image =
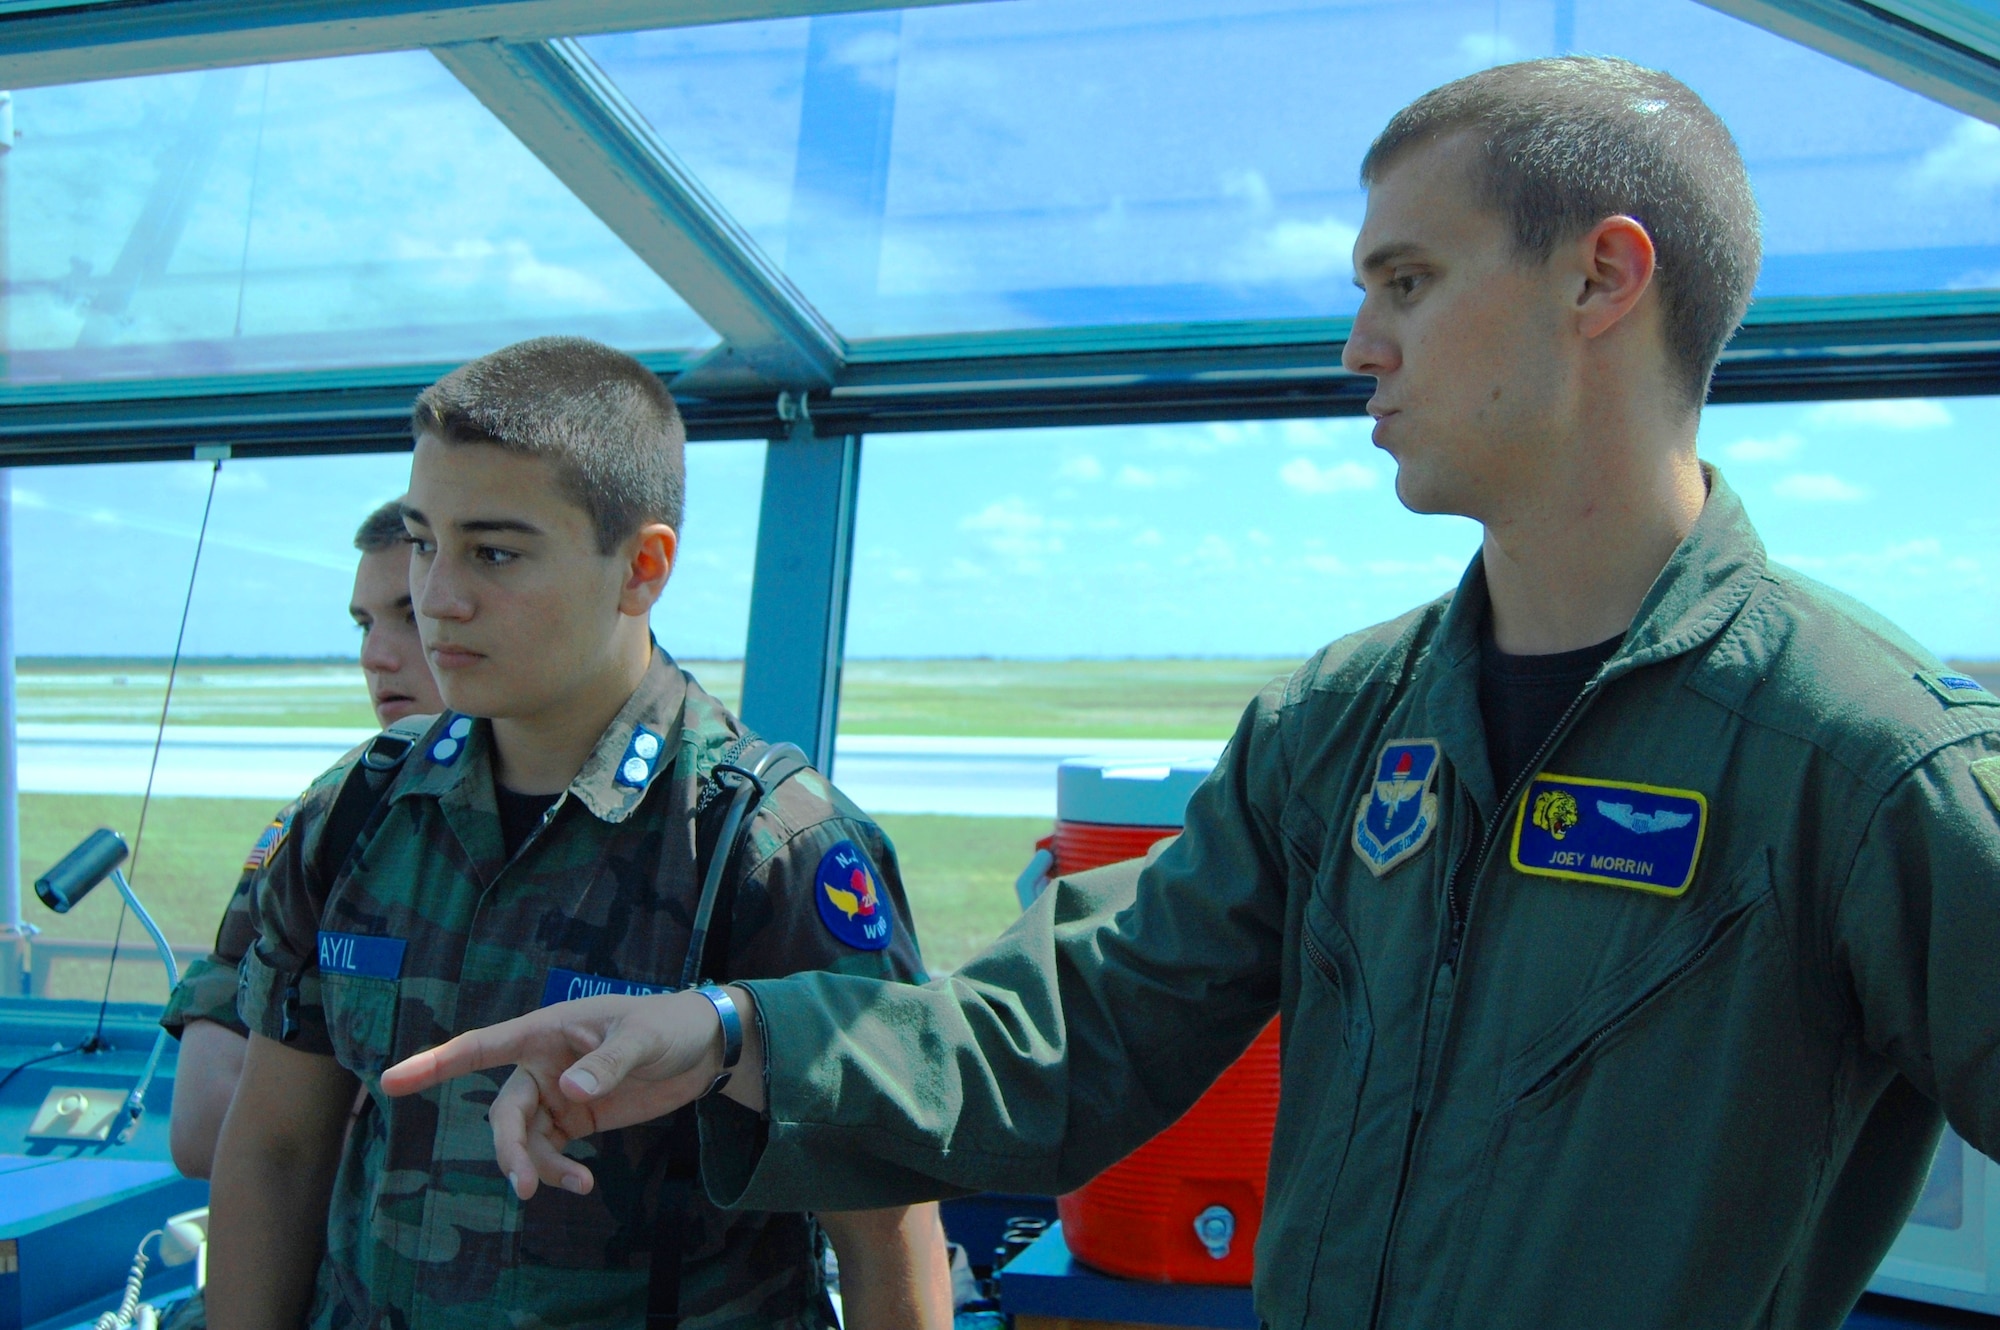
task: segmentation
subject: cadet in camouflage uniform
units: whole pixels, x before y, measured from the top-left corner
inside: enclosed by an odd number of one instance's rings
[[[1685,85],[1623,62],[1579,57],[1492,68],[1427,95],[1393,119],[1362,168],[1370,193],[1354,255],[1365,293],[1344,363],[1375,378],[1376,442],[1396,458],[1398,496],[1413,509],[1478,517],[1486,537],[1454,594],[1336,642],[1255,699],[1173,843],[1154,858],[1061,879],[994,945],[943,982],[911,990],[816,974],[750,983],[769,1079],[735,1076],[725,1093],[765,1119],[703,1103],[703,1178],[718,1201],[752,1205],[869,1204],[966,1189],[1072,1188],[1180,1114],[1276,1015],[1283,1025],[1281,1097],[1256,1238],[1255,1308],[1266,1326],[1383,1330],[1834,1330],[1910,1213],[1945,1117],[1977,1149],[2000,1149],[2000,700],[1849,599],[1769,561],[1741,501],[1695,452],[1699,406],[1758,269],[1755,203],[1728,131]],[[501,1159],[573,1186],[578,1165],[537,1147],[568,1117],[617,1124],[673,1108],[716,1067],[714,1011],[678,994],[533,1014],[417,1059],[384,1078],[401,1091],[480,1064],[519,1063],[491,1114]]]
[[[256,936],[251,891],[257,875],[298,808],[295,802],[279,812],[254,844],[221,920],[212,953],[190,964],[168,1002],[161,1023],[180,1041],[171,1122],[171,1145],[176,1164],[187,1177],[208,1177],[212,1164],[215,1142],[240,1070],[248,1032],[237,1013],[238,964]],[[348,612],[363,633],[359,660],[377,722],[385,727],[409,715],[435,715],[443,709],[418,640],[408,589],[409,545],[398,502],[392,501],[371,512],[356,532],[353,543],[360,555]]]
[[[243,1013],[260,1035],[337,1057],[367,1088],[371,1102],[342,1154],[312,1326],[363,1324],[393,1308],[415,1326],[472,1325],[501,1305],[555,1326],[637,1325],[675,1130],[653,1125],[594,1138],[582,1151],[598,1168],[600,1186],[588,1197],[550,1189],[524,1205],[493,1165],[485,1109],[499,1082],[463,1083],[431,1096],[388,1101],[376,1080],[381,1068],[454,1033],[575,996],[669,990],[678,983],[697,893],[697,813],[710,773],[744,733],[732,715],[662,653],[540,829],[507,859],[493,789],[490,725],[447,713],[419,743],[386,794],[383,819],[340,870],[320,858],[315,836],[350,767],[337,767],[308,790],[261,891],[260,943],[244,965]],[[906,982],[923,977],[892,848],[874,825],[815,771],[781,784],[756,816],[739,862],[729,958],[710,952],[718,977],[776,976],[811,967]],[[706,1328],[827,1325],[814,1227],[805,1215],[721,1211],[698,1199],[687,1208],[682,1324]],[[880,944],[822,915],[859,873],[854,916],[881,924]]]
[[[574,1148],[596,1164],[601,1185],[584,1195],[552,1190],[524,1203],[492,1162],[485,1116],[498,1079],[390,1102],[377,1078],[389,1063],[472,1026],[597,993],[653,993],[679,986],[704,867],[720,831],[711,773],[745,748],[743,727],[649,639],[645,623],[673,561],[678,510],[679,421],[657,379],[623,355],[578,339],[543,339],[502,350],[447,377],[418,400],[416,457],[407,508],[419,621],[449,710],[411,744],[374,748],[317,780],[275,848],[257,892],[257,943],[242,965],[241,1015],[253,1034],[243,1079],[218,1149],[208,1313],[216,1328],[301,1321],[320,1330],[351,1326],[620,1328],[831,1327],[818,1223],[802,1213],[721,1213],[697,1195],[692,1117],[598,1137]],[[816,967],[884,980],[921,981],[922,968],[892,849],[878,829],[816,773],[806,769],[768,792],[733,857],[704,956],[706,974],[776,976]],[[948,1277],[934,1210],[917,1206],[871,1216],[821,1215],[845,1271],[888,1270],[913,1283]],[[346,791],[398,750],[406,754],[363,825],[343,840]],[[343,1143],[332,1125],[333,1098],[358,1082],[369,1101]],[[302,1222],[298,1194],[327,1194],[324,1229]],[[596,476],[591,468],[623,446],[633,465]],[[656,498],[668,460],[675,492]],[[587,721],[586,745],[561,758]]]

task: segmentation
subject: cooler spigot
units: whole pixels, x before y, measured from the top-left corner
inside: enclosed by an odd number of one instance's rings
[[[1212,1204],[1197,1215],[1193,1224],[1196,1236],[1212,1259],[1223,1260],[1229,1255],[1235,1232],[1235,1217],[1228,1208]]]

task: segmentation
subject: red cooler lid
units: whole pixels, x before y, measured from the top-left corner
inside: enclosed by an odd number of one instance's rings
[[[1085,758],[1064,760],[1058,768],[1057,815],[1061,821],[1120,826],[1173,827],[1182,826],[1189,798],[1216,765],[1212,756],[1169,761],[1149,761],[1126,758]]]

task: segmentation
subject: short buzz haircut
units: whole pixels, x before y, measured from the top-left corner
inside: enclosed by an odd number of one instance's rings
[[[364,554],[384,552],[407,544],[409,539],[403,517],[403,506],[400,500],[392,500],[378,507],[364,519],[354,535],[354,547]]]
[[[1705,401],[1713,369],[1747,309],[1762,258],[1758,210],[1737,145],[1721,120],[1691,89],[1667,74],[1614,58],[1567,56],[1496,66],[1437,88],[1398,112],[1371,145],[1360,169],[1363,185],[1373,185],[1403,152],[1462,132],[1472,136],[1480,156],[1474,183],[1484,202],[1507,217],[1518,250],[1541,261],[1609,216],[1628,215],[1645,227],[1655,247],[1665,334],[1678,385],[1696,409]]]
[[[422,391],[413,407],[412,434],[451,444],[484,444],[549,460],[566,491],[590,516],[600,554],[609,554],[642,525],[655,522],[681,529],[685,490],[684,427],[673,398],[657,376],[632,357],[595,341],[577,337],[543,337],[515,343],[465,364]]]

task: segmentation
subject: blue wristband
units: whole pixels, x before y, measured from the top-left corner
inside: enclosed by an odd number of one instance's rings
[[[701,1097],[706,1098],[720,1091],[727,1083],[733,1070],[739,1063],[743,1040],[742,1019],[732,996],[722,989],[712,984],[703,984],[692,991],[707,1000],[714,1008],[721,1024],[723,1037],[722,1070]]]

